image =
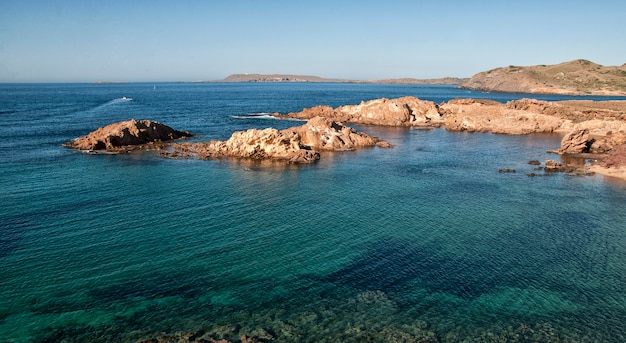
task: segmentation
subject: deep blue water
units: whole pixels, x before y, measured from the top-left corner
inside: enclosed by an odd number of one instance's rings
[[[269,127],[285,128],[300,122],[238,117],[257,112],[290,112],[317,105],[339,106],[382,97],[414,96],[438,102],[460,97],[490,98],[502,102],[527,96],[549,100],[582,98],[472,92],[447,86],[330,84],[166,84],[101,85],[81,84],[0,84],[0,333],[0,342],[127,342],[179,331],[224,332],[229,339],[266,330],[277,342],[400,341],[427,337],[434,342],[626,342],[626,184],[601,177],[529,177],[531,159],[559,158],[544,151],[559,146],[559,135],[514,136],[365,126],[358,128],[395,144],[393,149],[377,148],[323,155],[319,163],[301,166],[233,160],[211,161],[161,159],[153,151],[124,155],[88,155],[64,148],[61,144],[106,124],[132,118],[157,120],[177,129],[193,131],[195,140],[227,139],[233,131]],[[497,173],[500,168],[516,169],[517,173]],[[238,325],[235,330],[223,329],[228,325]]]

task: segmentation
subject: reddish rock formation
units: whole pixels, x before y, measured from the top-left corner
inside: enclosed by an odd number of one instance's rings
[[[270,128],[262,130],[251,129],[246,131],[236,132],[226,141],[216,141],[197,143],[182,143],[173,145],[174,152],[166,154],[170,157],[181,158],[198,158],[207,159],[228,157],[283,160],[293,163],[312,163],[320,158],[319,150],[345,151],[363,147],[367,147],[377,145],[383,147],[389,147],[390,145],[378,138],[370,136],[325,118],[317,117],[310,120],[307,124],[297,127],[280,130]]]
[[[623,144],[616,147],[609,153],[607,157],[601,165],[606,168],[615,168],[626,167],[626,144]]]
[[[156,143],[191,136],[189,132],[178,131],[158,122],[147,120],[136,120],[132,120],[111,124],[101,128],[77,139],[63,144],[63,146],[86,151],[104,150],[109,151],[119,152],[133,148],[130,146],[136,146],[151,143]]]
[[[337,111],[348,117],[346,122],[349,122],[372,125],[399,126],[440,126],[443,122],[437,106],[434,102],[422,100],[408,96],[391,100],[385,98],[373,100],[356,105],[351,105],[339,107]]]
[[[341,122],[371,125],[390,126],[440,126],[443,122],[437,106],[434,102],[430,101],[421,100],[414,97],[401,97],[403,98],[391,99],[384,98],[363,102],[358,105],[348,105],[339,107],[335,109],[328,106],[320,106],[309,108],[299,112],[282,115],[275,113],[274,116],[281,118],[286,118],[308,119],[319,116]]]
[[[594,141],[594,139],[590,137],[589,130],[587,129],[583,129],[570,132],[564,136],[561,142],[561,147],[558,152],[561,153],[585,153],[589,152],[591,146]]]
[[[440,105],[440,109],[445,115],[445,126],[447,130],[458,131],[487,132],[506,134],[523,134],[547,132],[552,132],[558,130],[563,123],[563,119],[553,116],[518,108],[520,104],[515,102],[504,104],[489,100],[461,99],[456,99],[444,104]],[[523,108],[529,108],[528,104],[525,104]],[[537,106],[538,102],[531,105]]]

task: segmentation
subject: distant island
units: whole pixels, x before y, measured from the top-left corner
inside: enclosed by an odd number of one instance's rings
[[[621,96],[626,95],[626,64],[619,66],[603,66],[584,59],[580,59],[553,65],[521,66],[512,65],[494,69],[476,74],[468,80],[461,84],[461,88],[492,92],[530,93],[545,94],[590,95],[608,95]]]
[[[468,80],[467,78],[458,78],[450,77],[431,79],[400,78],[396,79],[368,80],[357,80],[343,79],[325,78],[317,76],[303,75],[279,74],[232,74],[221,80],[209,81],[201,81],[204,82],[307,82],[340,83],[355,83],[378,84],[461,84]]]

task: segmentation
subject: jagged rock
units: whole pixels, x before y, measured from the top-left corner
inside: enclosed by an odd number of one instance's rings
[[[394,99],[383,98],[364,102],[358,105],[351,105],[339,107],[337,111],[350,118],[346,122],[351,122],[372,125],[399,126],[440,126],[443,122],[438,109],[438,105],[431,101],[421,100],[410,96]]]
[[[594,142],[594,139],[590,137],[589,129],[582,129],[584,130],[573,131],[569,133],[563,137],[561,142],[561,146],[559,150],[560,153],[584,153],[589,152],[591,144]]]
[[[295,132],[280,131],[273,128],[268,128],[263,130],[252,129],[233,133],[231,137],[225,141],[216,141],[193,143],[182,143],[173,145],[174,151],[170,155],[171,157],[194,158],[210,159],[214,158],[235,157],[259,159],[277,159],[300,163],[310,163],[319,159],[319,153],[302,144],[300,136]]]
[[[445,114],[445,128],[452,131],[490,132],[504,134],[524,134],[548,132],[554,132],[560,128],[564,120],[559,117],[516,108],[516,105],[508,105],[489,100],[461,99],[454,99],[439,106],[440,110]]]
[[[444,122],[438,109],[438,105],[431,101],[422,100],[409,96],[401,98],[393,99],[384,98],[362,102],[358,105],[348,105],[339,107],[335,109],[328,106],[318,106],[306,109],[300,112],[290,113],[285,115],[275,114],[273,115],[280,118],[289,117],[287,118],[308,119],[318,116],[341,122],[386,126],[439,126]]]
[[[155,121],[145,120],[138,120],[132,119],[132,120],[111,124],[100,128],[86,135],[64,144],[64,146],[80,150],[91,151],[97,150],[118,151],[122,151],[125,147],[134,146],[176,139],[191,136],[189,132],[175,130],[168,126]]]
[[[229,140],[223,141],[215,141],[200,143],[189,143],[175,144],[173,152],[169,153],[169,157],[179,157],[188,158],[193,157],[207,159],[229,157],[283,160],[294,163],[312,163],[320,158],[319,150],[346,151],[358,148],[378,145],[382,147],[390,145],[378,138],[367,135],[328,119],[317,117],[299,127],[289,128],[280,131],[272,128],[261,130],[252,129],[233,133]]]
[[[293,132],[299,135],[301,139],[301,144],[313,148],[322,150],[339,151],[355,150],[357,148],[378,145],[387,148],[388,144],[380,139],[366,134],[357,132],[355,129],[342,125],[334,121],[321,117],[317,117],[308,121],[305,125],[298,127],[286,129],[285,132]]]

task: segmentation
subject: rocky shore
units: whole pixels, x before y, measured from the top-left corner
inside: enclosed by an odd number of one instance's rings
[[[287,114],[273,113],[276,118],[286,118],[307,119],[315,117],[323,117],[341,122],[357,124],[414,127],[442,127],[451,131],[486,132],[501,134],[559,133],[564,135],[561,146],[550,151],[555,153],[592,161],[592,166],[576,165],[579,174],[587,174],[588,170],[607,175],[625,178],[626,163],[619,153],[626,142],[626,101],[579,101],[575,100],[551,102],[531,99],[514,100],[503,104],[495,101],[471,99],[455,99],[439,104],[410,96],[394,99],[385,98],[334,108],[327,106],[318,106]],[[560,171],[570,170],[569,166],[564,166]]]
[[[578,174],[587,175],[589,171],[626,179],[626,101],[562,101],[552,102],[529,99],[516,100],[504,103],[489,100],[467,99],[455,99],[439,104],[409,96],[393,99],[383,98],[340,107],[318,106],[287,114],[275,113],[271,115],[281,119],[292,118],[309,121],[304,125],[281,130],[272,129],[258,130],[253,129],[234,133],[227,141],[195,142],[164,144],[168,141],[191,136],[189,132],[175,130],[163,124],[147,120],[133,120],[109,125],[63,145],[92,153],[118,153],[147,149],[162,150],[163,157],[208,159],[223,158],[269,159],[297,163],[311,163],[319,159],[322,151],[345,151],[374,146],[387,147],[392,146],[381,139],[359,132],[342,124],[433,128],[442,127],[451,131],[486,132],[501,134],[559,133],[564,136],[560,146],[549,151],[566,156],[589,161],[589,165],[582,163],[575,166]],[[565,164],[559,171],[569,170],[572,165]]]
[[[195,143],[181,143],[172,145],[173,151],[163,152],[163,156],[174,158],[192,158],[209,159],[229,157],[244,158],[281,160],[293,163],[312,163],[320,158],[320,151],[350,151],[358,148],[375,146],[386,147],[391,147],[391,145],[378,138],[360,132],[331,120],[320,117],[314,117],[302,126],[279,130],[271,128],[260,130],[253,129],[241,132],[235,132],[227,141],[215,141]]]

